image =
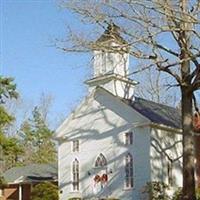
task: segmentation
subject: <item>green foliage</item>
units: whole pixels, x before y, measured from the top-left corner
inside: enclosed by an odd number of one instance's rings
[[[14,117],[13,117],[7,113],[6,109],[1,105],[0,106],[0,132],[3,132],[4,128],[11,123],[14,119]]]
[[[180,186],[175,192],[173,195],[172,200],[180,200],[182,196],[182,189]]]
[[[6,182],[3,176],[1,174],[0,176],[0,189],[4,187],[5,185],[6,187]]]
[[[19,140],[17,138],[13,137],[10,136],[10,137],[3,135],[5,134],[0,133],[0,145],[1,143],[0,150],[0,160],[3,161],[4,165],[4,166],[2,170],[6,170],[7,169],[21,164],[21,162],[19,160],[20,155],[24,154],[23,153],[23,148],[20,144]]]
[[[172,200],[181,200],[182,198],[182,189],[180,186],[175,192],[173,195]],[[200,200],[200,188],[197,188],[196,191],[196,200]]]
[[[20,133],[21,138],[23,146],[25,147],[24,162],[25,164],[34,163],[50,163],[55,161],[56,160],[56,156],[55,145],[52,140],[53,133],[54,132],[49,129],[42,116],[42,115],[37,107],[35,107],[32,113],[32,118],[24,122],[24,123],[21,128]]]
[[[200,188],[197,188],[196,191],[196,196],[197,200],[200,200]]]
[[[2,163],[3,161],[3,168],[2,165],[0,171],[1,171],[17,165],[19,155],[22,154],[23,150],[19,143],[18,139],[14,137],[8,136],[7,135],[7,129],[9,125],[13,122],[14,118],[14,117],[9,114],[4,106],[6,102],[6,100],[13,98],[17,98],[18,95],[16,91],[16,84],[13,83],[13,79],[11,78],[7,78],[0,76],[0,159]]]
[[[16,91],[16,84],[13,83],[14,78],[13,80],[13,78],[0,76],[0,103],[5,103],[5,99],[17,98],[18,97],[18,93]]]
[[[165,183],[159,182],[153,181],[155,182],[148,182],[145,187],[143,193],[147,194],[149,200],[168,200],[170,199],[168,195],[167,196],[166,191],[168,187]]]
[[[33,189],[31,193],[31,200],[57,200],[59,199],[58,194],[58,187],[52,183],[48,182],[44,182],[44,183],[37,184]]]
[[[71,198],[67,199],[69,200],[82,200],[82,198],[78,197],[73,197]]]
[[[104,198],[106,199],[101,199],[104,200],[120,200],[116,198]]]
[[[73,197],[68,199],[69,200],[85,200],[79,197]],[[120,199],[114,198],[101,198],[101,200],[118,200]]]
[[[0,76],[0,133],[2,133],[6,126],[10,124],[14,119],[11,115],[10,116],[3,105],[5,103],[6,99],[17,98],[18,95],[16,91],[16,86],[13,82],[13,79],[11,78],[7,78]]]

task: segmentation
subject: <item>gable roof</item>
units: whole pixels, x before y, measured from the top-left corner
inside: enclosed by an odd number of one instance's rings
[[[179,111],[175,108],[170,106],[158,103],[148,100],[138,97],[136,97],[134,96],[133,100],[129,100],[118,97],[114,95],[103,87],[98,86],[97,88],[102,90],[120,100],[125,103],[133,109],[152,122],[159,125],[164,125],[173,128],[177,129],[181,129],[182,128],[181,121],[181,115]]]
[[[81,102],[70,114],[61,124],[56,130],[55,132],[54,139],[56,140],[61,137],[65,134],[65,128],[68,124],[79,111],[83,106],[88,104],[88,102],[92,99],[95,92],[95,90],[91,91],[93,92],[89,92],[89,94],[83,98],[83,100]]]
[[[10,183],[27,182],[32,182],[37,181],[35,182],[49,180],[49,181],[53,181],[57,180],[57,164],[51,163],[53,164],[33,164],[21,167],[14,167],[4,172],[3,176],[4,176],[6,182]]]
[[[94,90],[90,93],[89,94],[75,110],[60,126],[56,131],[56,135],[55,135],[54,139],[58,139],[63,137],[63,136],[66,132],[66,128],[68,124],[75,114],[79,111],[82,106],[86,104],[88,105],[88,101],[92,100],[94,96],[95,93],[99,91],[103,91],[108,94],[112,96],[128,106],[129,107],[134,110],[146,119],[156,125],[163,126],[163,125],[169,128],[173,128],[177,130],[178,132],[181,128],[181,115],[177,109],[163,104],[156,103],[152,101],[137,97],[134,97],[133,100],[127,100],[116,96],[104,88],[100,86],[97,86],[95,90]]]
[[[155,103],[155,102],[144,99],[143,98],[135,97],[134,100],[131,101],[123,100],[124,101],[130,106],[138,112],[147,118],[152,122],[158,124],[160,124],[172,127],[173,128],[181,129],[181,116],[177,109],[173,107],[168,106],[163,104]]]

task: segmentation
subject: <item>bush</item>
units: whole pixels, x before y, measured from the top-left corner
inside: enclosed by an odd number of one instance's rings
[[[181,200],[182,196],[182,188],[181,187],[177,189],[174,194],[172,200]],[[197,188],[196,191],[196,196],[197,200],[200,200],[200,188]]]
[[[197,188],[196,191],[196,196],[197,200],[200,200],[200,188]]]
[[[72,198],[67,199],[69,200],[81,200],[81,198],[79,197],[74,197]]]
[[[173,195],[172,200],[177,200],[181,199],[182,195],[182,188],[178,188]]]
[[[143,193],[147,194],[149,200],[168,200],[170,199],[168,195],[166,193],[166,189],[168,189],[168,187],[165,183],[159,182],[153,181],[155,182],[149,182],[145,185]]]
[[[83,200],[79,197],[72,197],[74,198],[70,198],[67,200]],[[112,198],[108,198],[104,199],[100,199],[103,200],[118,200],[120,199]]]
[[[52,183],[50,182],[45,182],[38,184],[36,186],[35,185],[31,193],[31,200],[57,200],[59,199],[58,194],[58,187]]]
[[[118,200],[120,199],[112,198],[108,198],[104,199],[100,199],[103,200]]]
[[[7,184],[3,176],[0,176],[0,188],[6,187],[7,185]]]

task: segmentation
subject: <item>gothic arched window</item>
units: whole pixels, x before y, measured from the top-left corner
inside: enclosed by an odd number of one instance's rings
[[[78,191],[79,189],[79,161],[76,159],[75,159],[72,164],[72,181],[73,191]]]
[[[133,186],[133,158],[131,154],[129,152],[125,157],[125,187],[128,188],[132,188]]]
[[[107,165],[107,161],[105,157],[101,152],[100,154],[97,158],[95,162],[95,167],[102,167]]]

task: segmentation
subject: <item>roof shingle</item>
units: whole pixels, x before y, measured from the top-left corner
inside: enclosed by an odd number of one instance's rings
[[[155,102],[144,99],[138,97],[134,97],[136,98],[132,101],[127,102],[131,107],[154,123],[160,124],[172,127],[172,128],[176,128],[180,129],[181,127],[181,117],[180,113],[176,108],[168,106],[163,104],[155,103]]]
[[[57,164],[53,164],[33,164],[21,167],[15,167],[5,171],[3,175],[6,181],[6,182],[11,183],[15,182],[19,179],[25,181],[32,181],[45,180],[56,180],[57,178]]]

